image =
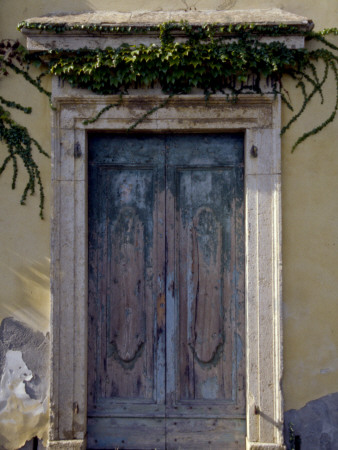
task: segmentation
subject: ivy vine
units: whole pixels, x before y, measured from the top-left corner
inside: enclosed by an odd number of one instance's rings
[[[12,118],[10,110],[15,109],[21,111],[26,114],[31,114],[33,108],[23,106],[13,101],[10,101],[0,96],[0,141],[4,142],[7,148],[8,153],[3,160],[0,169],[0,176],[7,167],[9,163],[12,163],[13,170],[12,181],[12,189],[15,189],[18,175],[18,160],[21,160],[28,176],[28,180],[24,188],[20,202],[23,206],[26,202],[28,194],[34,195],[37,185],[38,187],[40,200],[39,205],[40,217],[43,218],[44,202],[45,196],[40,171],[33,155],[34,148],[40,153],[47,157],[50,157],[42,148],[40,144],[31,136],[27,128],[19,124]],[[27,70],[26,51],[17,41],[3,40],[0,43],[0,75],[8,76],[10,71],[22,76],[42,93],[46,94],[50,98],[51,94],[46,91],[41,85],[40,78],[33,79]]]
[[[248,24],[223,27],[214,25],[192,26],[187,23],[171,23],[136,30],[143,32],[159,30],[160,43],[147,46],[123,44],[118,48],[66,50],[60,49],[41,52],[28,53],[17,43],[6,41],[0,42],[0,71],[5,75],[11,70],[20,75],[50,98],[50,94],[41,87],[41,77],[48,74],[56,75],[69,82],[72,87],[87,89],[102,95],[119,94],[119,100],[107,106],[86,123],[93,123],[107,110],[121,105],[125,94],[132,88],[160,86],[167,99],[138,119],[129,129],[134,128],[146,117],[167,104],[172,96],[188,94],[194,88],[202,89],[206,98],[218,92],[223,93],[229,101],[237,101],[239,94],[248,93],[263,94],[262,84],[267,82],[272,93],[281,95],[282,100],[293,112],[293,116],[280,132],[284,134],[303,113],[311,99],[318,94],[324,102],[323,86],[332,72],[336,83],[335,104],[330,115],[316,127],[300,136],[293,145],[292,152],[303,141],[320,131],[335,119],[338,108],[338,47],[328,40],[325,36],[338,34],[338,28],[327,29],[317,33],[303,31],[297,27],[281,26],[264,27]],[[31,109],[6,100],[0,97],[0,140],[5,141],[9,153],[0,169],[0,175],[9,162],[13,162],[13,189],[17,178],[17,156],[22,159],[30,177],[20,202],[25,203],[28,192],[33,193],[37,182],[40,189],[40,216],[43,214],[43,189],[39,170],[32,156],[33,146],[46,155],[39,144],[29,134],[27,129],[14,122],[6,108],[18,109],[29,115]],[[55,26],[48,24],[35,24],[23,22],[18,27],[59,33],[79,29],[94,33],[107,32],[121,34],[134,33],[131,27],[103,27],[95,25],[70,26],[63,24]],[[304,35],[307,41],[319,41],[320,49],[292,49],[277,40],[266,44],[259,39],[263,36]],[[288,92],[284,89],[283,79],[287,76],[294,80],[296,88],[302,93],[303,100],[300,110],[294,111]],[[29,74],[29,69],[32,65],[43,68],[42,74],[34,80]],[[320,73],[317,68],[320,61],[324,64],[324,71]],[[187,38],[182,42],[175,40],[178,34]]]

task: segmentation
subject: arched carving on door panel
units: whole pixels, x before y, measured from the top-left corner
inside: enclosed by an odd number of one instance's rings
[[[200,207],[193,219],[193,282],[194,290],[193,315],[194,319],[192,325],[193,329],[191,335],[192,340],[190,344],[195,356],[200,363],[210,364],[222,348],[224,342],[222,324],[222,283],[221,264],[222,242],[222,228],[214,213],[210,207]]]
[[[111,230],[111,243],[110,284],[110,291],[112,295],[112,302],[113,308],[110,319],[110,331],[111,335],[110,342],[113,348],[114,359],[122,363],[131,363],[139,355],[145,340],[143,313],[144,295],[144,228],[134,207],[122,207],[114,225]]]

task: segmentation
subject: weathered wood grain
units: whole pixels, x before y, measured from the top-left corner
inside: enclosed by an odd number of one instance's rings
[[[214,360],[219,350],[223,347],[222,292],[221,256],[222,248],[222,233],[221,226],[211,208],[203,206],[197,210],[193,220],[193,229],[192,268],[194,289],[193,294],[194,298],[192,314],[191,333],[191,340],[189,343],[197,361],[202,364],[211,364]]]
[[[175,233],[168,234],[168,253],[173,252],[173,256],[168,258],[168,273],[174,277],[172,283],[176,286],[174,303],[178,305],[173,318],[172,335],[168,340],[175,348],[170,355],[177,361],[172,364],[175,380],[170,386],[175,386],[168,402],[167,414],[173,417],[214,417],[218,414],[222,417],[233,414],[244,415],[244,355],[240,327],[244,328],[244,293],[243,284],[244,260],[243,223],[243,143],[240,135],[221,136],[217,135],[195,135],[191,136],[173,136],[168,140],[167,173],[167,182],[170,187],[167,203],[174,202],[175,220],[167,216],[168,230],[171,222],[176,229]]]
[[[153,140],[153,147],[148,145],[143,137],[134,137],[101,135],[89,137],[89,283],[90,287],[89,310],[90,340],[96,344],[89,343],[88,407],[90,415],[101,409],[106,410],[109,403],[111,413],[125,405],[129,410],[134,401],[144,403],[152,416],[149,403],[157,404],[163,402],[164,392],[160,400],[160,385],[163,391],[165,373],[158,370],[163,349],[159,353],[157,341],[164,332],[164,324],[160,331],[156,322],[157,308],[163,309],[163,302],[158,302],[160,292],[164,290],[164,211],[158,211],[160,190],[164,191],[164,148],[157,144],[161,139]],[[158,224],[158,220],[162,221],[162,228]]]
[[[126,449],[163,450],[166,448],[165,441],[165,420],[163,419],[115,418],[109,418],[90,418],[88,421],[88,434],[87,447],[90,449],[107,449],[111,450],[118,449]]]
[[[166,450],[184,450],[189,449],[194,450],[198,449],[209,450],[245,450],[245,420],[207,419],[186,419],[182,420],[172,419],[167,419],[166,438]]]
[[[244,375],[244,337],[243,136],[239,134],[221,135],[102,135],[89,137],[89,310],[88,443],[90,448],[159,449],[211,448],[244,449],[245,426]]]
[[[123,363],[127,364],[132,362],[141,352],[145,341],[145,327],[143,314],[145,297],[144,288],[144,228],[134,207],[124,206],[120,210],[116,221],[109,234],[108,248],[111,248],[110,268],[108,288],[112,295],[114,302],[110,317],[110,341],[115,357]]]

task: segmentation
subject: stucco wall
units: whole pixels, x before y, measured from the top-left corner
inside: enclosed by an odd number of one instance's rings
[[[338,275],[337,253],[338,239],[338,157],[337,153],[338,121],[333,122],[320,134],[306,141],[291,155],[290,148],[301,131],[313,128],[321,119],[329,116],[335,97],[334,79],[330,79],[325,91],[328,100],[321,106],[318,100],[282,139],[283,200],[283,292],[284,314],[284,369],[283,390],[286,410],[302,408],[307,402],[335,393],[337,389],[338,364],[337,351],[338,344],[337,309]],[[8,323],[15,325],[11,332],[18,337],[25,326],[28,335],[40,337],[30,340],[32,352],[37,345],[47,345],[49,325],[49,244],[50,160],[36,154],[41,169],[46,192],[45,221],[40,221],[38,213],[38,197],[28,198],[27,206],[21,207],[19,203],[26,175],[21,167],[17,190],[11,191],[11,168],[0,176],[0,268],[0,317],[4,334]],[[37,0],[30,2],[23,0],[2,0],[0,7],[0,38],[23,38],[16,28],[17,23],[27,18],[53,12],[101,9],[115,9],[122,12],[140,9],[158,10],[190,8],[205,9],[241,9],[278,7],[313,19],[317,30],[338,25],[338,3],[331,0],[234,0],[177,0],[170,2],[159,0],[146,0],[141,4],[135,0],[114,1],[102,0],[79,1],[75,0]],[[13,116],[28,127],[32,135],[50,152],[50,110],[45,98],[23,80],[13,75],[1,78],[0,95],[33,107],[32,116],[13,112]],[[46,436],[46,391],[44,383],[46,367],[35,365],[21,347],[10,344],[2,347],[1,384],[6,376],[6,364],[17,363],[21,357],[33,376],[39,377],[42,383],[35,411],[41,419],[30,425],[29,433],[24,434],[22,430],[27,428],[23,419],[15,434],[16,440],[6,445],[2,438],[4,448],[16,448],[35,435]],[[0,436],[10,432],[1,423],[17,416],[11,413],[10,406],[3,408],[0,403]],[[22,403],[18,407],[23,411],[31,406],[26,389]],[[26,385],[18,372],[16,383],[22,390]],[[283,108],[283,123],[287,122],[290,112]],[[293,98],[295,92],[286,84]],[[8,322],[9,317],[16,319]]]

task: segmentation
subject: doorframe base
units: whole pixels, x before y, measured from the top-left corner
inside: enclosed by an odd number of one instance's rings
[[[281,445],[273,443],[259,443],[249,442],[247,439],[246,446],[246,450],[286,450],[286,447],[283,445]]]
[[[76,440],[66,440],[48,441],[47,448],[48,450],[51,449],[60,450],[64,449],[69,450],[82,450],[86,449],[86,440],[84,439],[78,439]]]

